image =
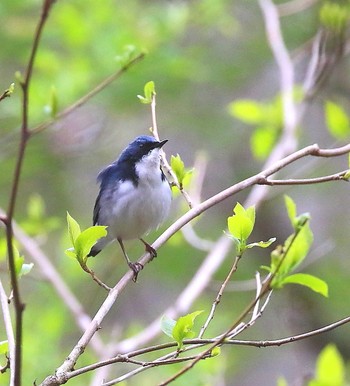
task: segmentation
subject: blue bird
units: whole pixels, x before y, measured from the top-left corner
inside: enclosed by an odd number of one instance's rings
[[[100,190],[94,206],[93,217],[93,225],[107,225],[107,236],[98,240],[91,250],[88,256],[95,256],[108,244],[114,240],[118,241],[128,265],[134,272],[134,281],[136,281],[138,273],[144,267],[139,263],[134,263],[130,261],[123,244],[123,240],[139,239],[145,246],[145,250],[154,257],[157,255],[155,249],[144,240],[142,236],[159,227],[169,214],[171,203],[171,191],[170,186],[160,167],[160,150],[167,140],[159,141],[150,136],[139,136],[125,148],[117,160],[102,170],[98,175],[97,180],[100,184]]]

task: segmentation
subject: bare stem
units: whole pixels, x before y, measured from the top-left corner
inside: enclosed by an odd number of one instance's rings
[[[35,57],[42,33],[44,25],[48,17],[49,12],[54,0],[43,0],[41,16],[37,26],[29,59],[24,79],[21,85],[23,93],[22,108],[22,122],[21,133],[16,164],[13,177],[9,203],[6,216],[3,220],[6,226],[6,235],[8,254],[8,260],[15,311],[15,320],[16,324],[15,331],[15,360],[11,364],[14,375],[14,386],[21,386],[22,350],[22,340],[23,318],[24,305],[21,299],[15,267],[15,260],[13,246],[13,229],[12,225],[18,193],[18,189],[24,158],[27,143],[30,137],[28,127],[29,90],[31,80]]]
[[[198,338],[202,338],[210,323],[213,320],[215,311],[221,300],[221,298],[226,287],[233,274],[237,271],[238,263],[241,256],[236,256],[236,257],[232,266],[224,281],[221,286],[219,291],[212,305],[212,307],[207,319],[202,327],[198,336]]]

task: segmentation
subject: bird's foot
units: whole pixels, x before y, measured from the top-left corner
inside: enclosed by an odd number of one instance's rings
[[[142,239],[140,239],[144,245],[145,247],[145,251],[149,253],[151,255],[151,259],[155,258],[156,256],[157,258],[157,252],[152,246]]]
[[[143,268],[143,266],[142,264],[137,262],[135,263],[129,262],[128,264],[130,268],[133,272],[134,273],[133,277],[133,281],[136,283],[137,282],[138,274]]]

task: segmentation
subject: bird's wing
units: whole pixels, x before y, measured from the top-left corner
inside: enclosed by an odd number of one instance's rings
[[[95,202],[93,213],[93,225],[98,225],[98,221],[100,209],[100,202],[101,192],[100,192],[97,197],[96,201]]]

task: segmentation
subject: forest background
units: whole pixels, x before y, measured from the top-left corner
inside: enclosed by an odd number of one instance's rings
[[[137,135],[148,134],[152,123],[151,109],[138,99],[148,81],[153,80],[156,88],[158,132],[161,138],[170,140],[164,148],[168,157],[179,154],[188,169],[193,169],[190,181],[184,185],[195,205],[236,183],[260,172],[281,143],[287,148],[283,156],[317,142],[321,149],[339,148],[348,142],[350,130],[348,115],[350,86],[347,32],[349,1],[275,1],[232,1],[222,0],[182,1],[58,1],[51,5],[35,58],[29,93],[29,129],[36,133],[28,141],[21,173],[14,219],[20,228],[18,247],[27,264],[35,263],[30,272],[19,280],[21,297],[25,305],[23,316],[23,384],[39,383],[63,362],[84,331],[78,319],[86,315],[93,317],[107,295],[64,251],[71,246],[66,224],[67,211],[85,228],[91,226],[92,211],[98,188],[95,179],[99,170],[114,160],[123,148]],[[160,249],[157,258],[141,272],[138,283],[129,282],[103,322],[99,337],[105,343],[103,354],[90,345],[79,361],[79,367],[98,361],[129,338],[137,340],[152,322],[164,314],[169,307],[175,305],[174,318],[199,310],[205,311],[196,318],[194,330],[198,333],[235,258],[233,242],[223,250],[216,249],[236,202],[256,204],[256,221],[252,237],[254,241],[276,238],[280,245],[293,232],[284,204],[284,193],[293,198],[300,213],[309,212],[314,241],[301,269],[328,282],[329,296],[324,297],[304,287],[291,285],[273,293],[262,315],[238,339],[270,341],[314,330],[348,316],[347,296],[349,289],[349,185],[335,179],[331,182],[248,188],[216,204],[191,223],[193,227],[175,233]],[[344,326],[299,342],[268,348],[224,346],[218,356],[201,362],[173,384],[199,385],[273,385],[278,383],[302,384],[313,377],[318,354],[329,343],[334,343],[345,360],[349,357],[349,326]],[[18,1],[0,2],[0,94],[14,84],[0,104],[0,209],[3,217],[9,204],[18,154],[23,100],[21,88],[44,2],[38,0]],[[256,293],[256,271],[267,276],[260,266],[269,265],[273,245],[265,249],[252,249],[243,256],[218,305],[209,335],[219,334],[237,318]],[[334,158],[304,157],[281,170],[278,179],[301,179],[333,175],[350,167],[345,151],[343,156]],[[89,261],[89,265],[105,283],[113,287],[127,270],[116,244]],[[114,365],[70,379],[72,385],[94,385],[132,371],[136,363]],[[218,253],[220,262],[196,298],[192,300],[186,290],[209,253]],[[130,378],[125,385],[156,385],[185,366],[181,364],[158,366]],[[73,313],[41,258],[38,251],[53,264],[54,270],[82,306]],[[5,220],[0,231],[0,277],[8,296],[11,288],[8,274]],[[150,243],[189,208],[186,201],[176,193],[171,215],[162,228],[146,237]],[[135,261],[143,251],[136,241],[126,244],[130,255]],[[118,75],[90,98],[86,95],[109,76]],[[268,32],[274,22],[272,8],[278,15],[280,36]],[[0,385],[8,384],[10,371],[0,374]],[[163,334],[150,342],[168,342],[170,338]],[[7,340],[5,329],[0,327],[0,341]],[[289,143],[281,141],[287,130]],[[15,326],[15,310],[11,308],[12,321]],[[83,96],[81,107],[73,104]],[[6,358],[3,354],[1,363],[5,368]]]

